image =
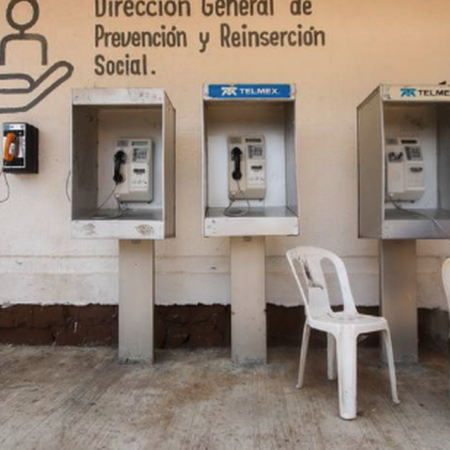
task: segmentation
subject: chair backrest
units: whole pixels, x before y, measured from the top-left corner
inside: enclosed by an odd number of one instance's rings
[[[306,314],[314,318],[324,314],[332,312],[328,290],[322,265],[324,260],[330,261],[335,268],[338,279],[344,305],[344,312],[350,314],[356,314],[357,312],[344,263],[338,256],[331,252],[323,249],[312,247],[298,247],[287,252],[287,257],[305,306]],[[303,277],[307,292],[305,292],[299,274]],[[297,270],[296,263],[298,264],[300,270]]]
[[[449,313],[450,313],[450,258],[447,258],[443,264],[442,269],[442,279],[447,301]]]

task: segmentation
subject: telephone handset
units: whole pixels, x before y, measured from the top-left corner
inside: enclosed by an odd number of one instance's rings
[[[113,179],[116,185],[117,185],[124,182],[124,178],[122,174],[121,173],[121,169],[122,165],[126,163],[126,155],[124,151],[120,150],[115,153],[114,158],[114,174]]]
[[[235,147],[232,151],[232,159],[234,162],[234,170],[232,174],[232,178],[236,181],[237,181],[241,180],[242,176],[241,166],[242,152],[238,147]]]
[[[17,135],[14,133],[9,132],[11,133],[7,133],[5,141],[4,150],[4,158],[3,156],[4,161],[8,162],[12,162],[17,155],[18,154],[18,150]]]

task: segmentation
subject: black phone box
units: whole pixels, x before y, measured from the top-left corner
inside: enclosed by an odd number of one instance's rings
[[[39,167],[38,155],[39,139],[39,130],[35,127],[26,123],[5,123],[3,126],[3,142],[2,151],[4,151],[4,147],[6,142],[6,138],[9,133],[14,133],[17,137],[17,141],[19,148],[17,156],[10,162],[3,160],[3,169],[5,173],[13,173],[18,174],[22,173],[29,174],[37,174]]]

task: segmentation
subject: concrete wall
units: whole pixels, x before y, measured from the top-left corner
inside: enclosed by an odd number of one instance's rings
[[[157,244],[157,303],[162,304],[229,303],[229,239],[203,239],[201,235],[200,115],[201,85],[210,82],[295,82],[298,88],[299,181],[302,238],[268,238],[268,302],[286,305],[299,304],[284,256],[287,249],[300,244],[326,247],[345,257],[358,303],[362,305],[378,304],[377,242],[357,240],[356,106],[380,83],[413,83],[432,84],[448,79],[449,71],[445,44],[450,41],[449,15],[450,3],[445,0],[380,0],[376,2],[325,0],[312,0],[312,14],[295,17],[289,13],[289,1],[276,0],[274,17],[206,17],[201,14],[201,1],[191,1],[191,16],[178,18],[126,17],[107,18],[95,17],[95,0],[40,0],[40,19],[31,32],[43,34],[48,39],[49,65],[64,59],[74,65],[74,75],[38,105],[23,114],[0,114],[0,121],[26,121],[40,128],[41,174],[30,176],[10,176],[11,199],[0,207],[0,304],[36,303],[41,304],[117,304],[117,241],[74,241],[69,236],[69,202],[65,195],[69,166],[69,119],[70,89],[76,87],[161,87],[166,89],[177,111],[177,215],[177,238]],[[325,45],[296,47],[242,48],[223,48],[218,39],[222,22],[239,30],[243,23],[256,30],[287,30],[314,27],[325,32]],[[110,31],[159,30],[162,25],[186,31],[189,41],[186,48],[95,48],[95,27],[100,24]],[[439,276],[441,262],[449,252],[448,243],[438,242],[419,242],[418,281],[421,307],[446,308]],[[36,76],[43,71],[37,42],[8,43],[7,66],[0,66],[0,74],[23,72]],[[97,76],[94,58],[100,54],[110,59],[139,58],[144,54],[148,57],[148,76]],[[6,21],[6,1],[0,7],[0,32],[2,37],[13,31]],[[209,31],[212,39],[205,52],[199,52],[198,34]],[[22,2],[14,13],[19,22],[26,20],[27,4]],[[22,101],[16,96],[0,95],[0,107]],[[0,199],[5,191],[0,180]]]

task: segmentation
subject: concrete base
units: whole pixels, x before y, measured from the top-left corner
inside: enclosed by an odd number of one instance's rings
[[[418,362],[418,322],[417,299],[416,266],[416,240],[385,240],[380,242],[380,302],[382,315],[388,320],[392,336],[395,362]]]
[[[154,352],[154,242],[149,240],[143,241],[130,241],[120,240],[119,245],[119,360],[123,362],[153,362]]]
[[[231,239],[231,307],[232,311],[231,322],[231,335],[232,357],[233,362],[240,364],[257,363],[267,363],[266,317],[265,254],[265,237],[239,237]]]

